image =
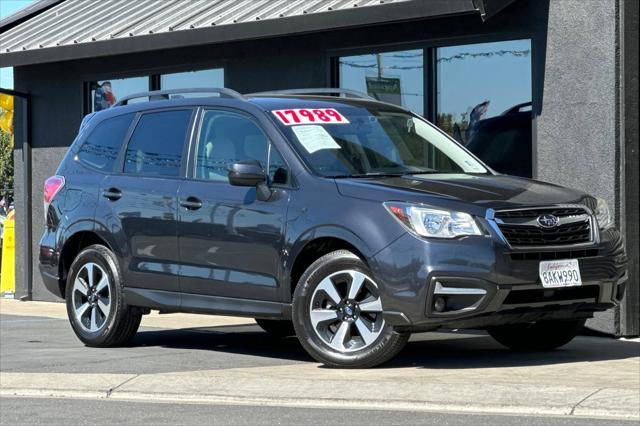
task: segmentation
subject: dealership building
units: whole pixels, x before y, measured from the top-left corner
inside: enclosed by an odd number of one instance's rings
[[[227,87],[243,93],[296,88],[340,87],[365,92],[376,98],[404,106],[426,117],[489,163],[496,170],[580,189],[606,200],[627,241],[629,260],[628,291],[620,306],[589,321],[589,328],[615,335],[632,336],[639,335],[638,210],[638,6],[637,0],[216,0],[199,1],[175,0],[42,0],[0,21],[0,67],[14,67],[15,123],[15,173],[17,297],[51,301],[38,273],[38,243],[43,227],[42,184],[52,174],[74,138],[84,115],[109,107],[124,96],[150,90],[202,87]]]

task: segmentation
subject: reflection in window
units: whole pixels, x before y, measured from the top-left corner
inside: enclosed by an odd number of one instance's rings
[[[456,140],[467,146],[490,166],[500,172],[525,176],[531,176],[531,40],[517,40],[501,42],[454,46],[437,49],[437,125]]]
[[[108,108],[114,104],[120,99],[126,96],[137,93],[149,91],[149,77],[144,77],[138,77],[119,79],[104,80],[90,83],[92,112],[100,111]],[[142,101],[140,100],[132,100],[131,103]]]
[[[172,110],[145,114],[139,120],[128,145],[125,158],[124,172],[134,174],[178,177],[180,171],[183,149],[185,143],[187,131],[192,114],[192,110]]]
[[[265,170],[266,169],[269,149],[269,141],[260,128],[251,120],[241,115],[230,112],[210,110],[204,113],[200,134],[200,139],[198,143],[196,162],[196,175],[197,179],[224,181],[228,179],[228,167],[234,162],[242,160],[257,160]]]
[[[134,117],[134,114],[127,114],[105,120],[100,123],[96,127],[83,143],[78,152],[78,158],[82,161],[96,168],[103,170],[111,171],[120,149]]]
[[[340,87],[361,91],[379,100],[403,106],[419,114],[423,114],[424,101],[423,66],[423,49],[341,57],[339,59],[339,69]]]
[[[160,75],[160,84],[162,90],[173,89],[202,88],[209,88],[224,87],[224,68],[203,70]],[[189,94],[189,97],[210,96],[210,94],[202,93]],[[171,98],[181,97],[184,95],[172,95]]]

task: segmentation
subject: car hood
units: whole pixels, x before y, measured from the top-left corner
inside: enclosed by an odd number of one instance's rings
[[[424,174],[403,176],[385,177],[336,179],[336,184],[340,193],[345,196],[380,201],[403,201],[436,205],[446,208],[460,208],[465,205],[460,211],[478,212],[489,208],[500,209],[565,204],[584,204],[591,207],[594,203],[594,199],[583,192],[534,180],[504,175],[437,174]]]

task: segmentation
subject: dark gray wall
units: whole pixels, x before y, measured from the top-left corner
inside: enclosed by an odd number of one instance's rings
[[[15,68],[15,89],[32,93],[33,159],[33,252],[37,254],[37,241],[43,225],[41,197],[43,180],[54,172],[57,164],[75,134],[83,113],[83,82],[216,66],[225,66],[225,86],[244,92],[296,87],[321,87],[330,85],[329,56],[381,46],[404,48],[409,44],[433,46],[531,37],[533,49],[532,61],[534,125],[534,168],[538,178],[585,190],[607,199],[621,221],[625,219],[619,190],[621,181],[619,123],[616,94],[617,52],[617,0],[588,1],[572,0],[519,0],[485,23],[476,14],[383,25],[271,39],[151,52],[138,54]],[[39,300],[52,298],[43,289],[36,267],[37,258],[34,254],[33,296]],[[591,324],[596,328],[615,333],[614,313],[610,312]],[[16,177],[20,176],[20,164],[16,163]],[[17,178],[17,191],[23,189]]]
[[[629,261],[629,281],[637,285],[630,285],[627,290],[624,302],[621,307],[621,335],[638,335],[640,331],[640,287],[638,283],[640,275],[639,236],[640,232],[639,193],[640,184],[639,169],[639,108],[638,104],[639,82],[639,15],[640,3],[636,0],[621,1],[621,66],[622,70],[621,87],[621,139],[624,143],[623,168],[624,181],[620,191],[625,195],[622,199],[625,215],[623,223],[626,236]]]
[[[620,144],[617,134],[619,120],[617,116],[616,80],[617,16],[616,0],[583,1],[579,0],[563,0],[549,2],[544,79],[543,104],[537,120],[537,151],[538,179],[580,189],[606,199],[614,214],[620,214],[620,204],[616,192],[620,177],[618,159]],[[590,321],[591,325],[606,332],[615,333],[614,310],[598,315],[596,319]]]

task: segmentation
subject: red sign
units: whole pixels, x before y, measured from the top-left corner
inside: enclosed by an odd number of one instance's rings
[[[296,109],[274,110],[272,112],[282,124],[286,125],[309,124],[348,124],[349,122],[345,117],[336,110],[332,108],[318,108],[314,109]]]

